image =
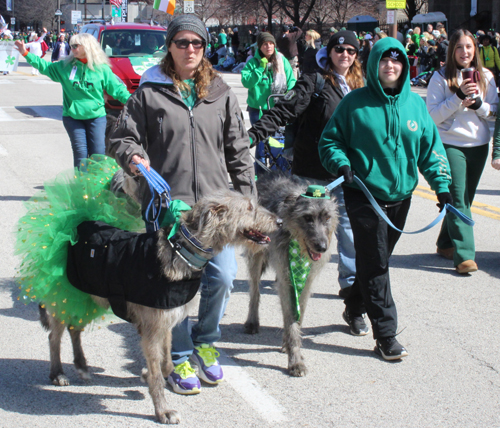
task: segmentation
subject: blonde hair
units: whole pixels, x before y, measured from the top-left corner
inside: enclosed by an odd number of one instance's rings
[[[86,56],[88,68],[94,71],[96,66],[106,65],[110,66],[110,62],[109,59],[97,41],[93,36],[88,33],[80,33],[72,36],[69,43],[70,45],[74,44],[78,44],[82,46],[84,50]],[[74,55],[72,51],[71,53],[65,61],[69,63],[74,60]]]
[[[382,31],[379,32],[377,32],[374,36],[374,40],[376,36],[377,38],[378,36],[378,39],[373,41],[375,42],[374,43],[379,40],[384,38],[388,37],[387,34]]]
[[[194,75],[195,88],[198,99],[205,98],[208,94],[208,88],[211,83],[218,75],[218,74],[212,67],[211,63],[203,55],[201,62],[199,63]],[[162,72],[171,78],[176,88],[189,93],[191,88],[187,84],[183,82],[178,74],[175,70],[175,64],[172,56],[170,52],[168,52],[159,65]]]
[[[308,35],[312,38],[310,40],[306,40],[306,44],[308,47],[315,48],[315,41],[321,37],[319,33],[312,29],[311,29],[306,32],[306,35]]]
[[[477,83],[482,94],[486,94],[487,83],[481,60],[479,54],[479,50],[474,36],[468,30],[460,29],[453,33],[449,41],[445,72],[445,77],[451,91],[455,93],[458,92],[459,87],[457,75],[457,71],[459,70],[455,55],[457,44],[461,37],[466,36],[472,41],[474,48],[474,55],[470,65],[478,71],[480,77]]]

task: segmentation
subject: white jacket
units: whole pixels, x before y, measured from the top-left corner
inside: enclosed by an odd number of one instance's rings
[[[498,97],[494,78],[492,73],[488,69],[482,68],[487,80],[487,87],[486,94],[479,94],[483,102],[479,109],[473,110],[461,106],[462,100],[450,90],[446,80],[440,72],[435,72],[430,81],[428,86],[426,103],[427,108],[437,127],[443,143],[450,145],[462,147],[473,147],[488,144],[491,138],[491,133],[486,119],[494,120],[494,116],[497,110],[498,102]],[[458,84],[460,85],[463,80],[459,71]]]

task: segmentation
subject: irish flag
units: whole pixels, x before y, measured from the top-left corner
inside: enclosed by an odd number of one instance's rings
[[[155,0],[153,8],[167,13],[173,15],[174,13],[175,8],[176,4],[175,0]]]

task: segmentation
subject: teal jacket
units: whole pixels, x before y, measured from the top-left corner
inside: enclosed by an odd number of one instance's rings
[[[93,71],[85,64],[76,59],[69,62],[65,60],[53,63],[48,62],[28,52],[26,58],[27,62],[54,81],[61,83],[63,90],[63,116],[68,116],[78,120],[93,119],[106,116],[104,96],[104,91],[122,103],[126,103],[130,95],[124,83],[119,80],[108,65],[95,66]]]
[[[409,65],[403,45],[393,38],[388,37],[380,40],[375,44],[370,54],[367,66],[367,86],[356,90],[345,96],[326,125],[319,143],[319,151],[322,164],[329,171],[336,174],[339,168],[346,165],[361,179],[375,197],[384,201],[399,201],[410,197],[418,182],[418,171],[422,174],[436,194],[448,191],[451,178],[449,165],[444,148],[435,125],[428,112],[425,104],[421,97],[410,90],[409,74]],[[399,50],[405,56],[400,93],[394,96],[386,95],[378,78],[379,63],[383,53],[392,48]],[[353,182],[350,187],[359,188]]]
[[[260,64],[262,58],[258,49],[255,56],[247,62],[241,73],[241,80],[244,87],[248,89],[247,105],[252,108],[266,110],[268,109],[267,100],[271,92],[271,88],[273,81],[273,71],[270,67],[262,68]],[[287,91],[295,86],[296,80],[288,60],[276,50],[276,55],[281,55],[284,65],[284,70],[287,82]],[[271,100],[271,108],[275,105]]]

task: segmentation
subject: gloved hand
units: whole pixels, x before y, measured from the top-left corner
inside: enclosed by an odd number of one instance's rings
[[[263,57],[260,62],[260,66],[265,69],[266,68],[268,63],[268,59],[264,57]]]
[[[347,165],[343,165],[338,169],[338,173],[339,177],[340,175],[344,176],[345,183],[347,184],[351,184],[353,181],[353,174],[349,166]]]
[[[437,196],[439,203],[435,205],[439,208],[440,208],[439,212],[441,212],[444,208],[445,204],[448,204],[453,205],[453,200],[451,194],[448,192],[445,192],[437,194]]]

